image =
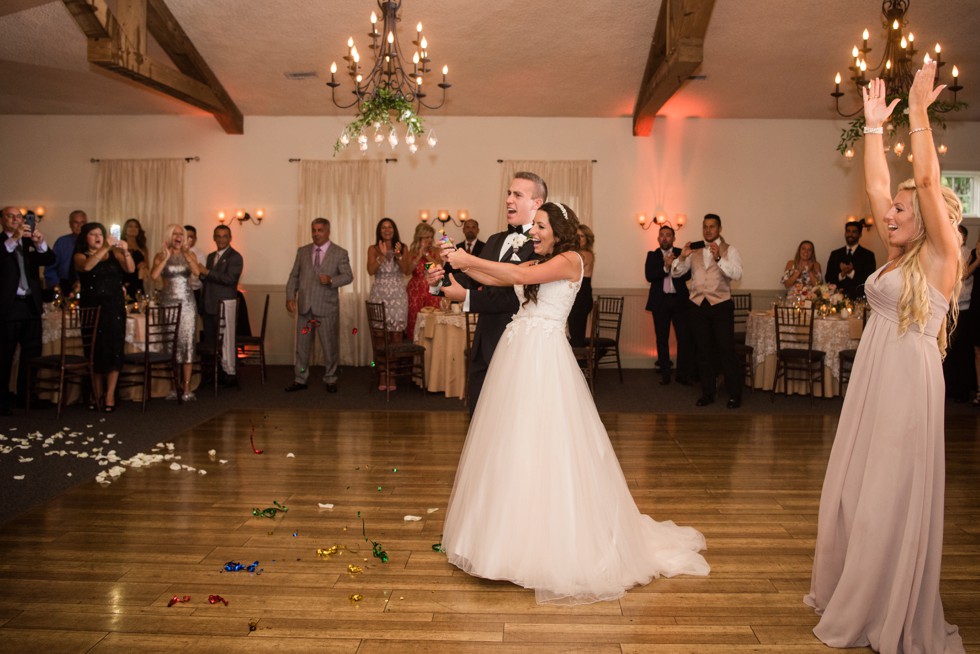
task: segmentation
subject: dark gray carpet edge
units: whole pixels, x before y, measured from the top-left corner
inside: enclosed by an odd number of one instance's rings
[[[291,366],[272,366],[267,369],[267,382],[262,386],[257,367],[243,368],[238,389],[220,388],[216,397],[210,387],[198,389],[198,400],[181,405],[160,399],[151,400],[144,415],[138,403],[122,402],[114,414],[92,413],[83,405],[66,406],[59,420],[52,409],[34,410],[28,415],[16,410],[14,417],[0,417],[0,500],[4,509],[0,524],[4,524],[76,486],[91,480],[113,464],[101,465],[91,453],[102,447],[103,455],[113,449],[117,457],[125,460],[139,453],[149,453],[158,443],[175,442],[179,451],[179,435],[226,412],[235,410],[364,411],[400,412],[467,411],[461,400],[402,386],[386,402],[384,393],[373,387],[370,367],[341,367],[338,394],[328,394],[319,379],[320,369],[313,369],[309,390],[285,394],[284,389],[292,380]],[[686,414],[726,416],[738,413],[807,415],[836,418],[841,411],[841,398],[823,399],[778,395],[773,402],[770,392],[745,389],[742,407],[735,411],[726,409],[724,392],[719,393],[716,403],[707,407],[695,407],[700,391],[697,386],[659,385],[659,377],[650,369],[624,369],[621,383],[614,368],[599,371],[595,399],[600,414],[629,413]],[[980,425],[980,411],[968,405],[947,402],[947,415],[973,415]]]

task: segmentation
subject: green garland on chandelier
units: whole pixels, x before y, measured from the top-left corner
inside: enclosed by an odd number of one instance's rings
[[[391,126],[393,115],[395,121],[405,124],[409,132],[421,137],[424,132],[424,125],[423,120],[418,114],[410,101],[400,94],[386,88],[380,88],[375,94],[364,101],[360,106],[358,116],[345,127],[343,132],[349,140],[346,145],[339,137],[334,146],[334,156],[353,142],[364,132],[365,128],[372,126],[378,131],[386,126]]]
[[[840,140],[837,149],[842,155],[858,141],[863,137],[863,129],[865,125],[865,119],[862,111],[846,128],[842,129]],[[968,107],[967,102],[959,101],[952,103],[947,103],[938,100],[927,108],[930,125],[946,130],[946,123],[943,116],[946,112],[959,111]],[[898,96],[892,95],[887,97],[887,104],[891,103],[897,96],[900,100],[888,120],[889,129],[893,131],[901,127],[907,127],[909,123],[907,96]]]

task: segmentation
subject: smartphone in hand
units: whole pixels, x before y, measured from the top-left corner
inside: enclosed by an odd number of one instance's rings
[[[697,241],[691,242],[689,246],[691,250],[696,250],[705,248],[705,241],[701,240],[702,241]]]
[[[110,227],[110,236],[117,241],[121,239],[121,228],[119,224],[112,224]]]

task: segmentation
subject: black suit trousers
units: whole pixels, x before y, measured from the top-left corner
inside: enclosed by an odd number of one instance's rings
[[[694,379],[694,366],[691,335],[688,324],[688,309],[693,306],[686,297],[682,297],[676,294],[665,294],[656,300],[652,312],[656,339],[657,353],[657,367],[666,373],[670,366],[669,336],[671,323],[673,324],[677,343],[677,375],[689,379]]]
[[[42,328],[41,317],[31,300],[16,300],[0,321],[0,377],[4,386],[0,390],[0,406],[9,408],[11,404],[9,393],[11,371],[16,347],[20,345],[19,365],[16,386],[17,394],[22,400],[26,398],[26,378],[29,359],[42,355]]]
[[[699,373],[702,389],[702,396],[714,398],[716,390],[716,376],[719,369],[724,375],[726,388],[730,399],[740,400],[742,395],[743,378],[742,365],[735,353],[734,342],[734,302],[729,299],[712,306],[706,299],[699,306],[692,303],[690,320],[696,347]]]

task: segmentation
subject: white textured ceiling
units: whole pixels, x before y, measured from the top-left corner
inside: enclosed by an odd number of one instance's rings
[[[423,22],[436,69],[448,63],[453,86],[442,115],[471,116],[617,117],[631,114],[648,55],[660,0],[403,0],[401,30],[407,43],[418,20]],[[660,112],[671,115],[725,118],[834,118],[831,93],[834,73],[847,67],[849,52],[864,27],[871,29],[873,44],[881,45],[880,0],[716,0],[706,37],[704,64],[698,74],[706,78],[688,81]],[[325,115],[346,114],[329,103],[329,64],[346,53],[346,38],[352,35],[365,54],[373,0],[166,0],[169,7],[245,116]],[[88,67],[85,38],[61,1],[3,0],[0,4],[0,114],[202,114],[201,110]],[[951,120],[980,120],[980,42],[976,35],[978,0],[912,0],[909,18],[918,43],[932,45],[941,33],[944,55],[958,65],[970,109],[950,116]],[[315,79],[290,81],[285,72],[317,72]],[[854,95],[848,97],[850,109],[857,107]],[[156,47],[150,56],[165,58]]]

